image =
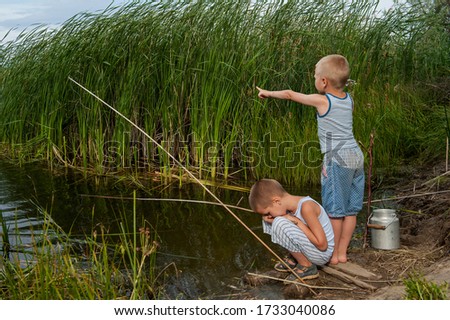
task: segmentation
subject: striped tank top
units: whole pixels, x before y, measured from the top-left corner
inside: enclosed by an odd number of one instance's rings
[[[307,197],[302,198],[298,203],[297,209],[295,213],[295,216],[301,220],[302,222],[306,224],[306,222],[301,214],[301,211],[303,203],[307,201],[312,201],[319,205],[321,211],[318,217],[318,219],[324,230],[325,235],[329,244],[329,248],[333,249],[334,245],[334,233],[332,227],[331,222],[324,208],[316,201],[309,196],[305,196]]]
[[[318,128],[318,133],[321,150],[322,153],[326,153],[332,151],[338,151],[342,149],[354,148],[358,146],[353,134],[353,101],[350,95],[347,92],[345,98],[340,98],[328,93],[324,95],[327,97],[329,104],[327,112],[322,115],[317,114]]]
[[[266,233],[271,235],[272,242],[280,245],[291,252],[300,252],[304,254],[309,261],[317,265],[323,265],[328,262],[332,255],[334,247],[334,235],[331,223],[329,218],[323,207],[310,197],[307,196],[299,200],[295,214],[300,220],[306,224],[301,212],[302,206],[306,201],[313,201],[319,205],[321,209],[318,219],[323,228],[328,244],[328,248],[323,252],[313,245],[304,232],[297,226],[289,220],[283,217],[276,217],[271,225],[263,220],[263,231]]]

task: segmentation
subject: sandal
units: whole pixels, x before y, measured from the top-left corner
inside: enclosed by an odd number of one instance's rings
[[[292,269],[294,269],[297,265],[297,263],[295,259],[292,255],[289,255],[285,257],[284,256],[283,261]],[[279,261],[275,264],[274,269],[280,272],[290,272],[290,271],[286,266],[286,265]]]
[[[306,267],[299,264],[294,268],[294,271],[301,279],[305,280],[318,278],[319,276],[318,270],[316,266],[317,265],[312,264],[310,267]],[[294,274],[290,274],[285,280],[294,281],[298,281],[299,279]],[[284,284],[288,284],[290,283],[286,283]]]

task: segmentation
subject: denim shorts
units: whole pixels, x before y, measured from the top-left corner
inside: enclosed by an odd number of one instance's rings
[[[355,151],[355,149],[341,150],[341,158],[349,157],[353,158],[349,165],[340,161],[336,161],[329,155],[324,158],[325,159],[321,177],[322,193],[322,205],[328,214],[330,218],[338,218],[355,215],[362,209],[364,193],[365,183],[363,160],[363,154],[358,147]]]

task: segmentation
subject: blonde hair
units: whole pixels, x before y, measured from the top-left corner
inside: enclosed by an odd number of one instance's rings
[[[319,60],[316,65],[316,73],[321,76],[327,78],[332,86],[338,89],[342,90],[345,86],[349,77],[350,71],[349,63],[345,57],[341,55],[335,54],[331,54],[333,55],[328,55]]]
[[[287,193],[280,183],[278,181],[271,179],[261,179],[255,183],[252,187],[250,191],[249,200],[249,204],[252,210],[255,211],[259,208],[264,208],[268,207],[271,203],[274,196],[284,197]]]

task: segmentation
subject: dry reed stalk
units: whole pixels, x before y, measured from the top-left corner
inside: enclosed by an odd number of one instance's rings
[[[373,155],[374,135],[374,131],[372,131],[370,135],[369,144],[368,150],[367,150],[369,157],[369,165],[367,179],[368,191],[367,212],[365,229],[364,234],[363,244],[363,248],[367,248],[367,239],[369,227],[369,222],[371,215],[372,193],[371,181],[372,177],[373,159]]]
[[[447,137],[446,142],[446,172],[450,171],[449,170],[449,137]]]
[[[430,196],[439,194],[448,193],[450,192],[450,190],[442,190],[440,191],[423,193],[419,194],[415,194],[407,196],[389,197],[382,199],[372,200],[371,203],[381,202],[386,201],[395,200],[399,200],[417,197]],[[363,202],[366,203],[368,202]]]

